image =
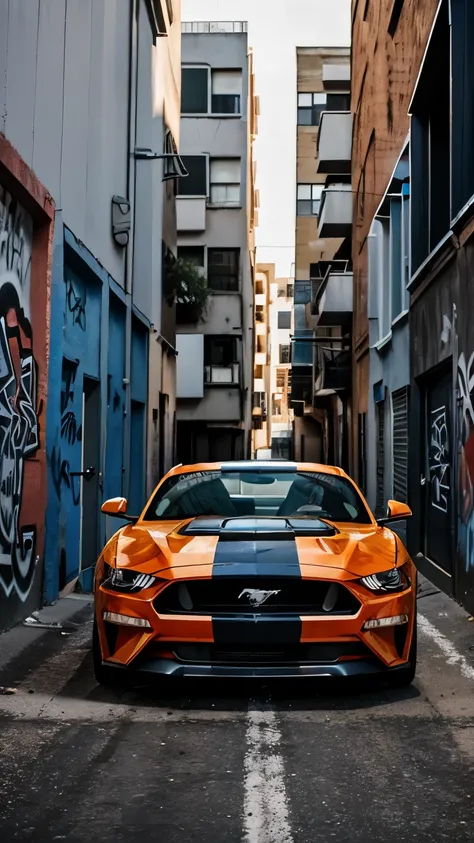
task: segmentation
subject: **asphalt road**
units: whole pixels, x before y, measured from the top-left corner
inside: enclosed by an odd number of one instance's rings
[[[47,843],[52,841],[116,843],[294,843],[438,842],[465,843],[474,841],[474,625],[453,603],[426,586],[420,600],[420,667],[414,686],[405,691],[292,683],[262,686],[226,683],[159,686],[116,694],[98,687],[93,680],[90,649],[92,607],[78,601],[73,608],[81,610],[63,630],[36,632],[23,629],[0,637],[0,686],[16,688],[16,694],[0,695],[0,841]],[[20,650],[4,658],[16,634],[23,637]]]

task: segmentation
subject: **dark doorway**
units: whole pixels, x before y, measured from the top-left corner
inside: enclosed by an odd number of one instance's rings
[[[99,497],[100,422],[100,381],[84,376],[83,387],[83,420],[82,443],[82,542],[81,565],[82,570],[95,565],[98,553]]]
[[[452,573],[452,504],[451,493],[453,452],[452,425],[452,373],[447,371],[443,373],[437,372],[425,386],[425,422],[424,426],[425,458],[425,471],[421,480],[424,497],[425,527],[424,532],[424,551],[426,556],[448,574]]]
[[[165,473],[166,430],[166,417],[168,401],[168,395],[160,392],[159,397],[159,479],[161,480]]]

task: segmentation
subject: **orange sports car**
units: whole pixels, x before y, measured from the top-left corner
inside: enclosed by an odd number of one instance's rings
[[[334,677],[379,676],[398,686],[411,683],[416,670],[416,569],[400,539],[386,524],[412,515],[409,506],[390,500],[386,518],[376,521],[355,483],[339,468],[313,464],[248,461],[218,464],[203,464],[175,467],[161,481],[140,516],[128,516],[126,499],[107,500],[101,510],[129,522],[109,540],[98,560],[95,576],[94,666],[98,682],[108,683],[153,675],[184,677]]]

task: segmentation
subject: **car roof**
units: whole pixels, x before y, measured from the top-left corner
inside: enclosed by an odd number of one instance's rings
[[[274,460],[269,461],[257,460],[244,460],[242,461],[231,461],[208,463],[200,463],[176,466],[168,472],[168,476],[183,473],[198,471],[237,471],[241,472],[250,471],[261,471],[270,470],[282,472],[310,471],[324,473],[332,475],[346,476],[346,473],[339,467],[315,463],[303,463],[294,461]]]

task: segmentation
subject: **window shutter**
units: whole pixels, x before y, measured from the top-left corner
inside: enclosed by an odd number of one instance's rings
[[[212,91],[213,95],[241,95],[242,89],[242,76],[241,71],[212,71]]]
[[[393,429],[393,489],[394,499],[398,500],[402,502],[407,502],[408,492],[408,387],[403,388],[392,393]]]

